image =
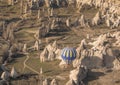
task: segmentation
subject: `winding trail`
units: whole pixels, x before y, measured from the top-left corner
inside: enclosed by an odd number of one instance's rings
[[[40,75],[40,72],[37,71],[26,64],[30,57],[28,54],[27,57],[23,63],[24,65],[24,67],[23,72],[25,68],[27,68],[37,74]]]

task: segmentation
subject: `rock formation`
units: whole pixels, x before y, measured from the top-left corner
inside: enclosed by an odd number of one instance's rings
[[[10,73],[6,71],[4,71],[1,76],[1,79],[4,80],[9,80],[10,76]]]
[[[56,79],[53,79],[50,84],[51,85],[58,85],[58,83]]]
[[[40,61],[43,62],[47,61],[48,59],[47,60],[48,55],[48,51],[46,47],[40,55]]]
[[[83,66],[78,66],[77,68],[71,71],[70,70],[70,75],[69,76],[70,80],[73,80],[74,81],[76,85],[79,85],[82,80],[87,76],[87,68]]]
[[[10,76],[13,78],[17,78],[19,76],[17,72],[13,66],[10,74]]]

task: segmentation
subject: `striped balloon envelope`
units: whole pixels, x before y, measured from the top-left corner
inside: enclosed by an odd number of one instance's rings
[[[68,64],[73,61],[76,57],[76,49],[67,47],[63,49],[61,53],[61,55],[62,59],[68,63]]]

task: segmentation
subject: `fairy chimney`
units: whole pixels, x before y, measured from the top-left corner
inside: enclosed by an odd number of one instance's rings
[[[80,44],[78,48],[76,49],[77,53],[77,57],[78,57],[82,56],[79,54],[81,54],[81,50],[82,51],[87,48],[86,47],[87,44],[85,39],[83,39]]]
[[[95,16],[92,20],[92,25],[94,26],[95,25],[99,25],[101,22],[100,12],[97,12],[97,14]]]
[[[35,41],[33,48],[34,46],[34,50],[37,50],[38,52],[39,48],[39,41]]]
[[[14,0],[8,0],[8,5],[14,5]]]
[[[50,7],[50,1],[49,0],[45,0],[45,3],[46,7]]]
[[[48,51],[46,47],[40,55],[40,61],[43,62],[47,61],[48,59]]]
[[[69,27],[70,27],[70,21],[69,17],[66,21],[66,26]]]
[[[48,60],[51,61],[55,60],[55,54],[51,49],[48,54]]]
[[[73,80],[74,81],[76,85],[78,85],[80,81],[81,82],[87,75],[87,68],[83,66],[78,66],[77,68],[71,71],[70,70],[70,75],[69,76],[70,80]]]
[[[48,79],[46,79],[43,81],[43,85],[49,85]]]
[[[54,53],[56,51],[58,46],[57,45],[57,41],[54,41],[52,45]]]
[[[87,34],[86,37],[88,39],[90,39],[90,34]]]
[[[27,44],[24,44],[23,47],[22,52],[27,52]]]
[[[10,76],[13,78],[17,78],[19,76],[17,72],[13,66],[11,72]]]
[[[43,74],[43,70],[41,66],[40,70],[40,74]]]
[[[50,16],[54,16],[54,9],[52,7],[50,11]]]
[[[4,71],[1,76],[1,79],[4,80],[9,80],[10,76],[10,73],[6,71]]]
[[[41,12],[42,11],[38,10],[38,17],[36,18],[40,19],[41,15],[40,11]]]
[[[84,27],[86,26],[85,18],[84,15],[81,15],[81,17],[79,21],[81,26]]]
[[[50,84],[51,85],[58,85],[58,83],[56,79],[53,79]]]

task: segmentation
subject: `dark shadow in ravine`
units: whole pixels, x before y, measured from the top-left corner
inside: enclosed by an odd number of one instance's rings
[[[86,85],[88,85],[88,82],[99,79],[100,76],[104,76],[105,74],[102,72],[96,72],[89,70],[87,76],[83,81],[85,84]]]
[[[65,33],[69,30],[65,29],[53,29],[55,30],[51,30],[45,37],[47,37],[58,36],[62,36],[67,34]]]

